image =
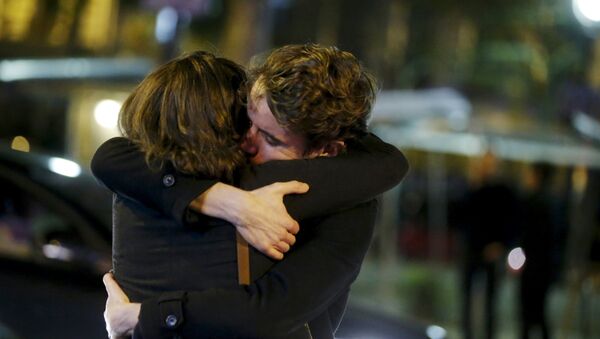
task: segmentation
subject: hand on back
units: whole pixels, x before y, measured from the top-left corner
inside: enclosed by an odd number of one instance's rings
[[[288,194],[300,194],[305,193],[309,190],[309,185],[296,181],[290,181],[288,182],[279,182],[248,192],[247,198],[244,204],[244,208],[239,215],[239,221],[235,223],[237,230],[248,243],[269,257],[280,260],[284,255],[296,241],[295,236],[299,230],[299,223],[288,214],[283,201],[283,197]]]
[[[190,208],[201,213],[226,220],[233,224],[242,237],[252,246],[269,257],[280,260],[295,242],[295,235],[299,230],[299,224],[288,214],[283,201],[283,197],[288,194],[299,194],[306,193],[310,187],[306,184],[296,181],[278,182],[250,191],[245,191],[227,184],[217,183],[200,195],[190,203]]]

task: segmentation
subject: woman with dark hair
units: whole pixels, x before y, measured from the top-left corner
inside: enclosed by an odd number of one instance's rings
[[[143,151],[149,164],[163,165],[167,162],[173,165],[174,169],[186,174],[203,173],[209,176],[231,180],[234,169],[246,162],[243,153],[239,146],[242,137],[248,127],[248,120],[244,104],[246,97],[245,88],[246,76],[242,67],[231,61],[202,51],[197,51],[174,59],[156,69],[141,82],[123,104],[120,116],[120,126],[122,133]]]

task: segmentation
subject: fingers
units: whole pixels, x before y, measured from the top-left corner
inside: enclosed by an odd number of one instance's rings
[[[123,302],[130,302],[127,296],[122,290],[115,280],[112,273],[106,273],[103,277],[103,281],[109,298]]]
[[[309,189],[309,185],[295,180],[292,181],[275,183],[276,184],[274,184],[278,192],[279,192],[284,195],[289,194],[301,194],[306,193]]]
[[[271,240],[272,242],[268,245],[270,246],[272,245],[282,252],[284,253],[288,251],[289,251],[290,246],[294,245],[296,241],[296,238],[294,234],[290,232],[283,230],[280,232],[276,238],[272,238]],[[297,234],[297,229],[296,232]]]
[[[111,272],[104,274],[102,280],[106,289],[108,295],[110,296],[111,292],[109,289],[109,285],[111,285],[114,280]]]
[[[275,248],[279,252],[285,253],[289,251],[291,246],[295,244],[296,238],[292,233],[284,232],[283,236],[276,237],[270,239],[264,238],[261,240],[254,242],[256,248],[261,252],[265,253],[271,248]],[[250,244],[253,244],[253,242],[249,241]]]
[[[271,238],[272,244],[275,244],[281,241],[286,243],[291,246],[295,243],[296,239],[295,235],[299,230],[299,226],[296,225],[296,227],[293,232],[282,229],[275,235],[275,237]]]
[[[293,244],[296,242],[296,237],[292,234],[286,232],[286,236],[284,238],[273,245],[269,245],[265,246],[261,252],[272,258],[277,260],[281,260],[284,258],[284,254],[288,252]]]
[[[282,253],[287,253],[290,249],[290,245],[287,243],[283,241],[281,241],[274,245],[274,246],[276,250]]]
[[[296,240],[296,236],[281,226],[268,229],[252,228],[236,225],[236,228],[242,237],[252,246],[264,254],[274,259],[279,260],[283,259],[285,253],[289,251],[291,246],[295,244]],[[112,288],[116,287],[122,294],[122,292],[111,278],[113,284],[104,284],[112,289],[109,294],[113,292]],[[299,227],[293,219],[290,219],[294,225],[293,231],[298,233]]]
[[[295,243],[296,239],[294,235],[287,233],[287,237],[283,240],[277,241],[275,243],[266,241],[260,245],[255,247],[257,249],[264,254],[273,259],[277,260],[281,260],[284,258],[284,254],[288,252],[293,244]]]
[[[286,230],[290,233],[295,235],[296,234],[298,233],[300,228],[299,223],[295,220],[290,218],[289,222],[285,223],[284,226]]]
[[[286,233],[286,235],[285,239],[282,240],[291,246],[294,245],[296,241],[296,237],[294,235],[290,233]]]
[[[271,247],[265,251],[263,251],[263,253],[272,258],[278,260],[282,260],[284,256],[283,253],[282,253],[275,249],[276,248]]]

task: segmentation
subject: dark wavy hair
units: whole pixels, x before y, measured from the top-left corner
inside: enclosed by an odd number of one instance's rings
[[[245,106],[246,93],[245,89],[246,76],[243,68],[234,62],[203,51],[196,51],[176,58],[160,66],[146,77],[134,90],[124,103],[120,115],[120,126],[121,132],[139,146],[146,156],[146,160],[151,167],[162,167],[167,160],[179,171],[190,174],[202,174],[217,178],[230,179],[235,168],[245,162],[245,157],[239,146],[241,139],[248,127],[248,120]]]
[[[282,126],[307,138],[307,150],[313,149],[333,140],[344,140],[352,138],[365,132],[367,128],[367,121],[375,100],[377,86],[374,77],[365,70],[354,55],[334,47],[324,47],[314,44],[289,45],[273,50],[262,63],[250,69],[248,86],[253,90],[250,94],[252,99],[264,97],[275,118]]]

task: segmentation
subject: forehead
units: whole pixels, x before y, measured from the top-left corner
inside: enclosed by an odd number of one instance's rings
[[[297,148],[304,148],[306,142],[306,138],[300,134],[292,131],[281,126],[272,113],[264,96],[249,98],[248,115],[253,124],[261,133],[266,134],[277,139],[281,143],[280,147],[285,147],[289,146]]]
[[[284,137],[291,132],[283,128],[277,121],[272,113],[264,96],[260,96],[258,97],[253,97],[249,98],[249,102],[248,113],[249,117],[252,122],[258,129],[263,130],[269,133],[279,137]]]
[[[266,93],[266,89],[263,78],[261,75],[253,84],[249,94],[249,100],[256,100],[261,97],[264,97]]]

